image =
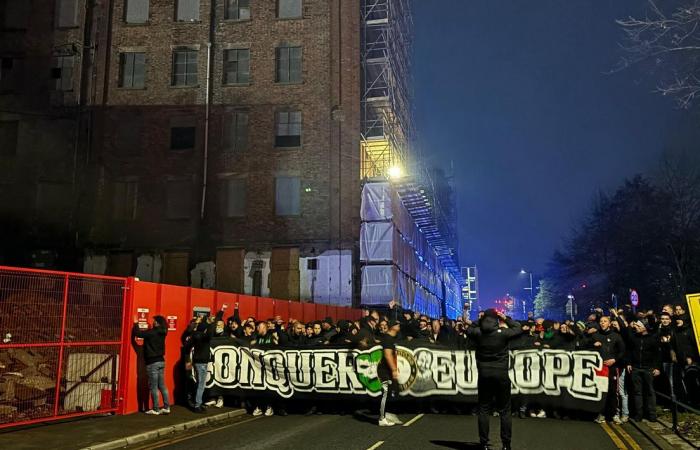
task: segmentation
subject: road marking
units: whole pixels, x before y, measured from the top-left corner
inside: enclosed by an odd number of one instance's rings
[[[627,442],[631,447],[634,450],[642,450],[639,444],[619,425],[614,425],[613,427]]]
[[[419,414],[404,424],[403,423],[403,427],[407,427],[409,426],[424,416],[424,414],[420,413],[422,414]]]
[[[164,441],[161,441],[156,444],[151,446],[142,447],[140,448],[151,450],[157,449],[201,436],[235,426],[240,425],[254,421],[259,419],[262,417],[254,417],[249,419],[220,427],[185,436]]]
[[[368,450],[374,450],[381,446],[384,442],[385,441],[379,441],[372,446],[367,449]]]
[[[607,424],[607,423],[604,422],[599,425],[603,428],[603,429],[609,436],[619,450],[629,450],[627,446],[624,443]]]

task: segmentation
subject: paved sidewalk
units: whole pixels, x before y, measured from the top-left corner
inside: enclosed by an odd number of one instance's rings
[[[197,414],[185,408],[174,406],[169,415],[157,416],[149,416],[142,413],[120,416],[100,416],[68,421],[54,422],[0,432],[0,449],[25,450],[47,448],[58,450],[70,450],[81,449],[104,450],[123,447],[177,431],[204,426],[210,423],[245,414],[245,410],[232,408],[210,408],[205,414]]]

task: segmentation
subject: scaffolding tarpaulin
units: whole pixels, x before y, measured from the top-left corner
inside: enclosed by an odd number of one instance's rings
[[[402,308],[419,312],[434,317],[443,315],[442,304],[445,303],[445,311],[450,318],[454,318],[461,314],[460,291],[455,280],[443,266],[434,249],[429,243],[404,204],[402,199],[388,182],[364,184],[362,199],[362,221],[360,239],[360,259],[365,265],[362,277],[361,303],[367,305],[385,304],[393,298]],[[382,286],[382,282],[390,285]]]
[[[393,255],[394,253],[392,248],[395,241],[394,237],[395,231],[392,222],[370,222],[361,224],[360,247],[360,260],[366,262],[374,262],[393,261]]]
[[[379,221],[392,219],[392,191],[389,183],[368,183],[364,185],[362,192],[361,211],[361,221]]]
[[[362,304],[367,305],[386,305],[392,300],[394,292],[394,267],[391,265],[375,265],[371,266],[364,266],[362,269],[362,286],[361,290]]]

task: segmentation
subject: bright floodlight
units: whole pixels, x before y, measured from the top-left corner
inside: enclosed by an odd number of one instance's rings
[[[523,269],[521,269],[520,274],[526,274],[527,272]]]
[[[388,174],[389,178],[396,179],[401,177],[402,173],[402,171],[400,167],[396,166],[393,166],[388,169]]]

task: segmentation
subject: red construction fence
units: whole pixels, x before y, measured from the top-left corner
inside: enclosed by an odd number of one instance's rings
[[[166,380],[172,399],[182,398],[180,378],[184,373],[181,358],[181,337],[195,310],[208,310],[214,315],[224,304],[230,305],[225,317],[233,313],[234,304],[238,303],[242,320],[252,315],[261,321],[279,314],[286,321],[291,317],[306,322],[331,317],[335,320],[360,318],[361,312],[357,309],[281,300],[139,281],[135,279],[6,267],[0,266],[0,428],[78,416],[111,412],[121,414],[131,413],[148,408],[149,396],[140,340],[130,338],[134,318],[151,324],[155,315],[164,315],[170,328],[166,340]]]

